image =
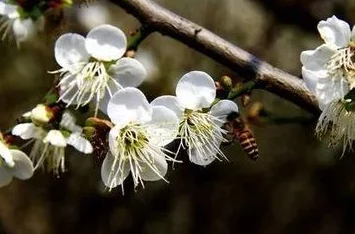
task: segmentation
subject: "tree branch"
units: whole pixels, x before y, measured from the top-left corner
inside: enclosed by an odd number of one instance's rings
[[[124,9],[138,19],[142,24],[148,25],[151,30],[171,37],[206,55],[216,61],[237,72],[247,79],[256,81],[260,87],[278,95],[292,102],[316,115],[320,114],[316,99],[308,89],[304,86],[304,82],[300,79],[276,68],[223,39],[206,29],[162,7],[150,0],[110,0],[114,3]]]

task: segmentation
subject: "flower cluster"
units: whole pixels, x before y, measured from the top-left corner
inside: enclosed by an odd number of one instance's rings
[[[206,73],[199,71],[193,71],[184,75],[177,84],[176,97],[167,95],[159,97],[149,103],[143,93],[135,88],[129,87],[117,91],[110,100],[107,107],[107,114],[115,125],[110,131],[108,139],[110,149],[103,163],[101,173],[103,181],[107,187],[112,188],[123,184],[124,179],[131,173],[135,186],[141,183],[143,186],[143,180],[150,181],[163,179],[167,171],[167,161],[176,161],[169,154],[169,150],[162,148],[177,138],[180,140],[179,150],[175,153],[175,157],[181,148],[187,149],[190,161],[198,165],[208,165],[219,156],[226,158],[219,148],[226,132],[221,127],[226,121],[228,114],[238,111],[238,107],[234,102],[227,100],[220,101],[212,106],[216,93],[216,89],[213,79]]]
[[[110,25],[100,25],[89,32],[86,38],[78,34],[69,33],[61,36],[57,41],[55,45],[55,57],[57,62],[62,68],[53,73],[60,73],[62,78],[59,84],[60,88],[60,99],[68,105],[74,104],[78,107],[88,105],[91,101],[95,101],[95,117],[100,106],[102,111],[106,110],[108,101],[116,91],[126,87],[135,87],[142,83],[146,76],[146,72],[142,64],[132,58],[122,57],[126,50],[127,44],[127,40],[123,32],[119,29]]]
[[[305,51],[301,53],[302,73],[306,86],[314,93],[318,100],[320,109],[323,110],[316,127],[316,133],[322,138],[329,130],[331,139],[330,146],[336,145],[340,142],[343,142],[343,149],[351,148],[352,143],[355,139],[355,65],[355,28],[351,32],[350,25],[334,16],[318,23],[318,31],[325,42],[314,50]]]
[[[54,48],[54,57],[60,68],[49,73],[57,75],[59,79],[50,94],[56,100],[37,105],[34,109],[22,116],[20,123],[13,127],[11,133],[0,134],[0,187],[9,184],[13,177],[23,180],[29,179],[39,167],[58,176],[67,170],[65,150],[69,144],[80,152],[86,154],[95,153],[98,147],[102,152],[101,179],[109,190],[119,186],[124,190],[124,181],[131,176],[135,189],[138,185],[144,187],[144,181],[166,180],[169,162],[182,162],[178,159],[181,151],[186,151],[189,161],[200,166],[206,166],[216,160],[228,160],[220,148],[231,128],[236,131],[244,131],[245,135],[234,133],[242,144],[241,139],[247,138],[246,127],[232,124],[231,118],[239,117],[238,105],[230,100],[218,100],[216,92],[216,84],[210,75],[201,71],[191,71],[182,76],[177,84],[175,95],[163,95],[149,102],[144,93],[137,88],[147,78],[147,71],[139,61],[133,58],[135,54],[132,50],[135,45],[129,46],[125,35],[119,28],[106,24],[92,28],[85,37],[75,33],[66,33],[57,39]],[[355,26],[352,30],[347,23],[334,16],[318,23],[318,31],[325,42],[315,49],[302,52],[300,58],[302,65],[302,75],[306,85],[316,96],[322,113],[316,127],[316,133],[321,137],[330,132],[331,140],[329,145],[335,145],[339,142],[343,142],[343,149],[350,148],[355,138]],[[13,34],[18,45],[43,28],[45,11],[52,9],[60,9],[72,5],[72,0],[0,0],[0,30],[3,39]],[[79,126],[72,112],[89,107],[87,113],[91,114],[86,122],[94,121],[94,126]],[[8,136],[16,140],[27,141],[26,146],[32,143],[32,149],[29,156],[15,147]],[[258,153],[254,139],[247,142],[250,155],[254,156]],[[232,91],[233,82],[227,79],[224,83],[228,86],[222,96],[227,97]],[[109,120],[96,118],[100,115],[105,115]],[[91,2],[84,0],[80,2]],[[90,111],[91,106],[95,107]]]
[[[22,160],[35,163],[32,171],[41,167],[58,175],[66,170],[65,159],[65,150],[68,145],[85,154],[91,154],[96,148],[95,141],[89,136],[88,131],[77,125],[74,117],[68,109],[94,105],[92,120],[96,121],[99,110],[111,120],[105,127],[107,130],[93,136],[106,138],[100,142],[107,143],[106,154],[101,167],[102,181],[110,190],[118,186],[123,187],[124,181],[130,174],[135,187],[144,185],[144,181],[166,180],[165,176],[168,170],[168,162],[181,162],[176,159],[182,149],[186,150],[190,161],[196,165],[206,166],[216,159],[227,159],[220,148],[227,132],[223,127],[229,114],[238,112],[238,107],[234,102],[227,100],[216,100],[216,88],[214,80],[206,73],[201,71],[192,71],[182,76],[176,87],[176,96],[166,95],[156,98],[150,103],[142,92],[136,87],[142,83],[147,76],[147,72],[141,63],[132,58],[124,57],[127,49],[127,40],[123,32],[118,28],[107,24],[94,27],[85,37],[74,33],[64,34],[57,39],[54,50],[55,58],[61,68],[50,73],[59,74],[59,81],[53,94],[58,97],[57,101],[47,105],[39,104],[33,110],[24,114],[21,123],[12,128],[12,135],[34,144],[28,158]],[[25,178],[12,170],[20,160],[18,151],[11,151],[12,156],[4,149],[8,146],[0,144],[4,167],[9,173],[21,179]],[[169,144],[175,140],[179,144],[176,153]]]
[[[46,10],[70,6],[73,2],[70,0],[28,0],[0,0],[0,31],[2,34],[2,40],[13,35],[18,46],[22,42],[33,36],[37,32],[43,30],[44,26],[44,14]]]
[[[61,113],[61,119],[59,124],[52,124],[57,120],[49,108],[41,104],[40,104],[30,112],[25,114],[24,117],[30,118],[31,122],[27,123],[22,123],[15,126],[12,131],[12,134],[26,140],[33,139],[34,145],[30,154],[30,157],[35,164],[35,170],[39,167],[44,167],[49,171],[53,171],[54,174],[59,175],[59,173],[65,171],[65,149],[67,145],[71,145],[77,149],[80,152],[87,154],[92,153],[93,149],[89,141],[82,136],[82,127],[75,125],[75,118],[67,111]]]
[[[23,180],[29,179],[33,174],[34,169],[31,161],[25,153],[17,149],[11,147],[5,140],[2,134],[0,134],[0,187],[7,185],[11,182],[13,177]]]

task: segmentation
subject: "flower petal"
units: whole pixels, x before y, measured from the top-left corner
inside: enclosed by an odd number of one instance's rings
[[[144,123],[151,120],[152,112],[152,106],[148,102],[146,98],[142,92],[135,88],[129,87],[120,90],[116,92],[110,100],[108,104],[107,111],[108,115],[113,123],[121,126],[129,123],[130,122],[140,123]]]
[[[109,72],[114,79],[123,87],[136,87],[142,83],[145,79],[147,77],[147,73],[145,69],[141,63],[135,59],[126,57],[118,60],[114,65],[110,66]]]
[[[332,55],[333,56],[336,52],[336,50],[330,46],[326,44],[324,44],[314,49],[316,50],[311,50],[303,51],[301,54],[300,58],[301,62],[306,69],[313,71],[325,71],[326,69],[326,65],[329,61]]]
[[[222,100],[218,102],[213,106],[212,107],[210,111],[210,114],[216,117],[220,120],[219,125],[222,126],[227,120],[228,115],[232,113],[233,112],[239,112],[237,104],[235,102],[228,100]]]
[[[0,142],[0,157],[2,157],[7,165],[10,167],[12,167],[16,164],[14,162],[13,155],[11,153],[11,152],[7,146],[1,141]]]
[[[189,153],[189,158],[191,162],[201,166],[205,166],[211,163],[217,158],[216,155],[218,154],[220,145],[222,142],[222,136],[221,132],[217,131],[216,134],[219,134],[219,137],[215,137],[207,142],[201,142],[201,143],[200,147],[196,148],[195,147],[188,151]]]
[[[320,109],[323,110],[326,105],[335,100],[343,99],[345,94],[349,92],[349,85],[342,79],[334,78],[327,76],[323,76],[325,77],[319,77],[316,88],[316,97],[317,97]]]
[[[143,82],[147,75],[146,71],[142,64],[136,60],[131,58],[120,58],[116,64],[111,66],[109,72],[115,81],[111,80],[108,81],[108,85],[112,95],[113,94],[116,93],[120,88],[116,86],[116,82],[124,88],[127,87],[135,87],[139,85]],[[108,103],[111,97],[109,92],[105,92],[104,97],[100,100],[100,104],[99,108],[103,113],[107,114],[107,109]]]
[[[79,90],[78,86],[76,82],[76,77],[75,75],[71,75],[61,80],[60,85],[59,96],[60,94],[60,100],[68,104],[74,105],[78,104],[78,98],[77,94]],[[89,101],[90,97],[90,93],[89,91],[85,93],[81,101],[81,103],[85,103],[85,102]]]
[[[114,188],[122,184],[129,174],[130,170],[129,163],[125,163],[123,167],[122,168],[123,170],[118,171],[119,163],[117,160],[115,166],[113,166],[115,162],[115,159],[113,155],[109,152],[106,156],[103,162],[101,169],[101,177],[103,182],[106,186],[110,188]]]
[[[355,26],[353,26],[351,33],[351,40],[354,44],[355,40]]]
[[[173,141],[176,137],[178,133],[179,125],[179,120],[175,113],[171,110],[163,106],[153,106],[153,111],[152,120],[146,123],[147,129],[147,134],[149,138],[149,143],[155,145],[160,146],[164,146],[168,144]]]
[[[85,45],[88,52],[93,57],[99,60],[105,61],[109,61],[116,60],[122,57],[126,51],[127,41],[125,34],[118,28],[110,25],[105,24],[100,26],[96,27],[89,32],[86,38]]]
[[[17,43],[23,42],[24,41],[33,35],[35,31],[35,27],[34,23],[32,19],[24,19],[22,20],[18,18],[19,19],[15,19],[13,24],[12,27],[16,40]]]
[[[6,16],[10,19],[12,19],[19,18],[20,16],[18,11],[18,7],[16,5],[6,4],[4,2],[0,2],[0,15],[2,15]]]
[[[316,73],[309,70],[307,70],[303,65],[302,70],[302,76],[306,86],[313,94],[316,94],[316,88],[320,78],[320,76]]]
[[[99,108],[101,111],[107,115],[107,110],[108,104],[111,98],[112,98],[111,94],[115,94],[120,88],[111,80],[108,81],[108,86],[111,92],[105,92],[104,96],[103,97],[100,101]]]
[[[184,108],[195,110],[203,108],[207,108],[211,105],[215,98],[216,94],[216,88],[213,80],[207,73],[199,71],[193,71],[184,75],[179,81],[176,88],[176,95],[179,101]]]
[[[326,72],[322,72],[318,71],[314,72],[309,70],[302,66],[302,75],[306,85],[315,96],[317,97],[320,109],[323,110],[324,107],[335,100],[338,100],[343,98],[345,94],[349,92],[349,86],[343,79],[335,78],[330,77]]]
[[[66,128],[68,130],[69,130],[74,133],[80,133],[82,132],[82,128],[74,123],[76,123],[76,118],[68,111],[64,111],[60,124],[60,126]]]
[[[115,125],[110,131],[108,136],[108,140],[109,146],[111,152],[114,153],[116,152],[116,140],[119,135],[121,128],[125,126],[124,125],[120,126],[119,125]]]
[[[175,112],[175,113],[179,119],[181,119],[183,115],[184,111],[184,109],[181,105],[179,101],[176,96],[168,95],[164,95],[154,99],[151,103],[151,105],[156,106],[164,106]]]
[[[216,158],[215,155],[211,154],[202,155],[198,154],[198,152],[196,148],[192,148],[191,150],[190,157],[190,161],[195,164],[198,165],[202,166],[206,166],[213,162]]]
[[[152,158],[152,165],[143,164],[143,163],[140,164],[142,169],[140,173],[142,179],[146,181],[154,181],[163,179],[167,172],[168,165],[164,156],[162,155],[156,155],[156,157]]]
[[[350,27],[345,21],[339,20],[336,16],[332,16],[334,17],[329,18],[325,21],[320,21],[317,27],[320,34],[323,40],[327,43],[335,45],[339,48],[347,46],[349,44],[351,32],[350,31]]]
[[[9,172],[7,167],[1,166],[0,167],[0,187],[6,186],[6,185],[10,184],[10,181],[11,183],[13,177],[11,173],[12,172]]]
[[[86,154],[90,154],[93,152],[93,148],[90,142],[86,139],[79,134],[81,133],[74,133],[70,135],[67,141],[68,144],[73,146],[74,147],[79,151]]]
[[[24,124],[19,124],[15,126],[12,130],[12,134],[16,136],[18,136],[25,140],[27,140],[33,138],[39,139],[40,138],[43,136],[44,132],[41,128],[36,126],[32,123],[22,123]]]
[[[52,145],[59,147],[66,147],[67,143],[66,139],[65,138],[62,133],[58,130],[50,130],[46,136],[43,140],[44,143],[50,143]]]
[[[19,150],[11,150],[11,152],[14,158],[15,164],[15,166],[8,169],[12,172],[13,176],[19,179],[24,180],[31,178],[33,174],[34,170],[33,165],[31,161],[25,153]]]
[[[55,58],[58,64],[62,67],[71,71],[77,69],[77,65],[80,63],[86,62],[89,60],[90,56],[86,50],[85,45],[85,38],[78,34],[72,33],[68,33],[63,35],[58,38],[55,44]]]

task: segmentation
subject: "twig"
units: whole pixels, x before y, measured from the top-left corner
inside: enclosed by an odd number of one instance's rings
[[[318,116],[320,112],[315,98],[305,86],[303,81],[297,77],[280,70],[263,61],[225,40],[206,29],[162,7],[150,0],[110,0],[114,3],[124,9],[138,19],[143,25],[147,25],[152,30],[171,37],[200,52],[231,69],[237,72],[247,79],[252,80],[260,84],[260,88],[267,90],[280,96],[290,101],[304,109]]]

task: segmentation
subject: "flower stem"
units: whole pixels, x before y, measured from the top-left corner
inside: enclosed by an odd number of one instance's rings
[[[137,51],[138,47],[153,31],[146,25],[142,25],[141,27],[128,38],[128,42],[127,51]]]
[[[239,84],[234,88],[231,91],[228,96],[228,99],[233,100],[239,97],[244,94],[249,93],[254,89],[257,88],[257,82],[252,80],[241,84]]]

